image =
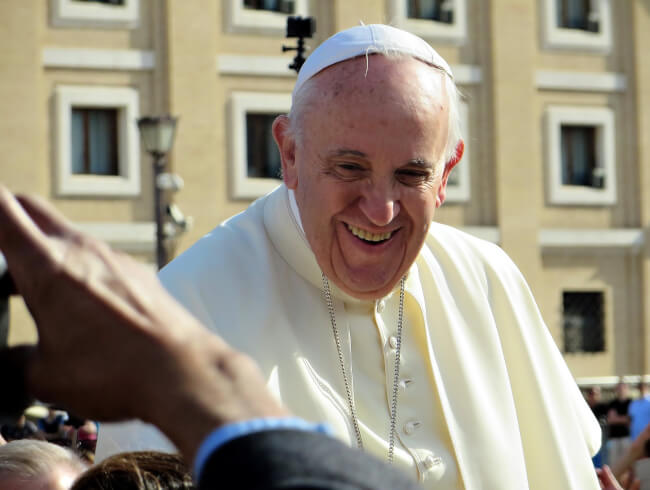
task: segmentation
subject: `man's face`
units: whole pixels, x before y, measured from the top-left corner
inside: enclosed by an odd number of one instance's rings
[[[274,128],[283,157],[284,178],[288,187],[294,189],[306,237],[322,270],[342,290],[360,299],[376,299],[390,292],[414,261],[424,241],[436,208],[442,203],[449,168],[443,173],[443,159],[448,127],[448,100],[441,74],[425,64],[410,58],[390,59],[378,55],[369,57],[368,76],[364,57],[337,64],[323,71],[311,81],[309,101],[300,122],[301,135],[294,144],[283,139]]]

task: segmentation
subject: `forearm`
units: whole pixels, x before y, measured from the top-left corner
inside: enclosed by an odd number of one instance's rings
[[[637,439],[631,443],[623,454],[621,455],[617,461],[611,463],[611,469],[616,478],[620,480],[627,470],[629,470],[640,457],[642,457],[644,450],[643,441]]]

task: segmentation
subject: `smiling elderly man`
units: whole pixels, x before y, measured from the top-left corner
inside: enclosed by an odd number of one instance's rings
[[[307,60],[296,83],[290,115],[277,117],[272,129],[281,155],[284,184],[211,232],[162,271],[161,279],[174,296],[230,344],[254,357],[268,378],[268,386],[292,412],[308,420],[328,422],[338,437],[393,462],[421,480],[426,487],[440,489],[599,489],[590,458],[600,443],[599,429],[550,336],[524,279],[500,248],[433,221],[435,210],[444,203],[447,178],[464,152],[458,122],[458,94],[449,65],[426,43],[413,35],[388,26],[372,25],[347,29],[324,42]],[[121,429],[100,433],[100,453],[109,451],[112,443],[127,447],[154,443],[146,432]]]

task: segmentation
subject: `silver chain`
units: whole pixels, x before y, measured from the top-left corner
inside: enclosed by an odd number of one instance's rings
[[[323,289],[328,309],[340,366],[345,388],[348,405],[358,447],[363,450],[363,442],[361,436],[350,379],[346,371],[340,337],[336,323],[335,312],[329,282],[324,273],[322,273]],[[397,336],[391,403],[388,456],[387,459],[389,463],[393,462],[397,413],[397,405],[401,346],[403,319],[403,313],[405,282],[405,279],[403,276],[400,283],[399,311],[398,313]]]

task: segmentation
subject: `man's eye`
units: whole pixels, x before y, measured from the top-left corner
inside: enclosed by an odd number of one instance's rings
[[[431,173],[414,170],[402,170],[397,173],[397,178],[404,183],[417,183],[427,181],[430,177]]]
[[[350,163],[341,163],[336,166],[340,169],[339,170],[346,172],[352,172],[362,170],[360,166],[356,164]]]

